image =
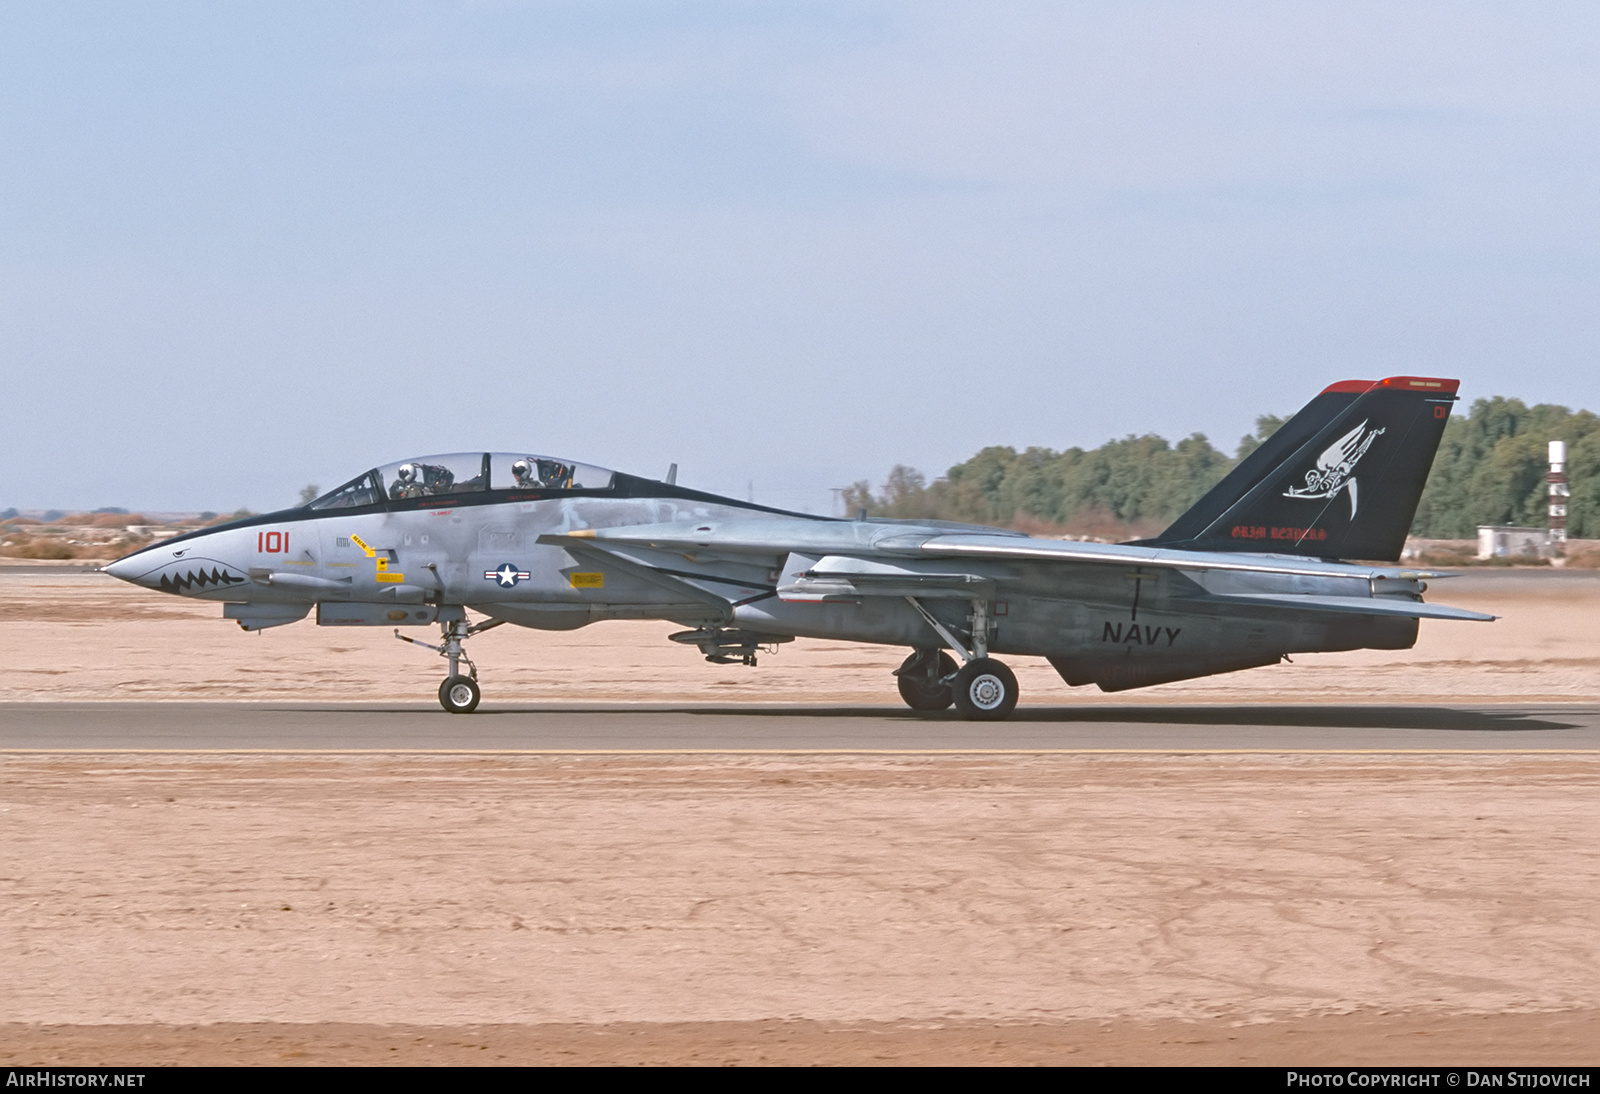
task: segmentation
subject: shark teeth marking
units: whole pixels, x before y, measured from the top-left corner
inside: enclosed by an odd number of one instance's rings
[[[175,577],[163,574],[158,587],[164,592],[179,593],[193,587],[204,588],[211,585],[226,586],[245,582],[245,578],[236,576],[219,567],[214,567],[208,572],[202,569],[198,572],[190,571]]]

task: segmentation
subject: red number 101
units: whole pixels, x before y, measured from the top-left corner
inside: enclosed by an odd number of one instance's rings
[[[271,531],[263,533],[258,533],[258,553],[282,553],[288,551],[288,532]]]

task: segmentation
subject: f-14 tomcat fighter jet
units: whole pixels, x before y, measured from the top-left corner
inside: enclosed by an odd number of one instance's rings
[[[439,625],[449,670],[438,695],[447,712],[470,713],[481,700],[477,669],[463,649],[469,637],[505,623],[559,631],[610,619],[663,619],[688,629],[670,636],[716,662],[755,665],[757,653],[800,636],[909,647],[896,675],[903,701],[921,712],[956,706],[969,719],[1003,719],[1018,702],[1018,682],[997,654],[1045,656],[1067,683],[1114,691],[1268,665],[1296,652],[1410,648],[1422,618],[1489,621],[1493,616],[1422,602],[1423,580],[1441,575],[1377,564],[1397,561],[1459,384],[1452,379],[1396,378],[1336,383],[1322,392],[1159,537],[1110,545],[1040,539],[1001,529],[939,522],[824,518],[767,508],[658,481],[540,455],[479,452],[422,457],[370,470],[309,504],[186,534],[128,555],[107,567],[115,577],[177,595],[221,602],[224,615],[249,631],[287,624],[314,613],[318,626],[376,626],[411,627]]]

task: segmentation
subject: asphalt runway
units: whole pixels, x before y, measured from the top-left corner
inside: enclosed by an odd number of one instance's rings
[[[1387,751],[1600,752],[1600,705],[1180,706],[1079,705],[1023,708],[1001,724],[968,722],[951,713],[919,716],[900,707],[678,704],[674,705],[486,705],[471,716],[453,716],[421,704],[203,703],[0,703],[0,751],[171,751],[712,752],[716,753],[1074,751],[1214,752]]]

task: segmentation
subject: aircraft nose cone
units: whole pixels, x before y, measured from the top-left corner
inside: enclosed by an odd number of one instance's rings
[[[139,579],[152,569],[152,560],[142,553],[123,557],[102,568],[102,572],[122,580],[137,584],[147,584]]]

